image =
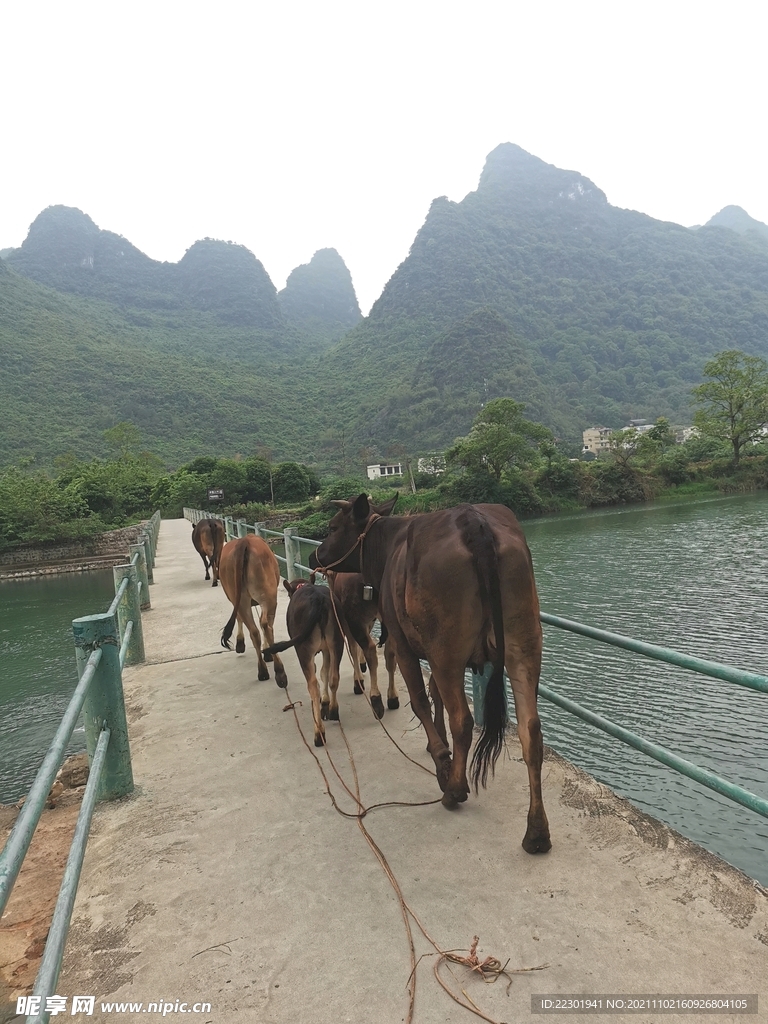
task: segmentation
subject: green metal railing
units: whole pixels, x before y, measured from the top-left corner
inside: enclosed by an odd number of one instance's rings
[[[136,543],[130,546],[130,561],[114,568],[115,598],[106,613],[76,618],[72,625],[79,681],[0,856],[0,918],[8,902],[72,734],[82,711],[90,765],[89,776],[43,956],[32,994],[40,997],[41,1010],[28,1016],[26,1024],[48,1024],[50,1012],[45,1010],[46,1000],[55,993],[95,802],[125,796],[134,789],[122,686],[122,668],[145,660],[140,610],[150,608],[149,590],[161,516],[157,511],[143,528]]]
[[[582,720],[708,788],[768,819],[768,801],[655,743],[559,694],[548,686],[539,684],[539,693],[543,698]],[[697,657],[547,613],[540,612],[542,623],[701,674],[768,694],[768,677]],[[286,568],[289,580],[300,574],[308,574],[311,570],[300,562],[300,543],[318,547],[321,542],[297,536],[290,528],[281,533],[263,529],[263,524],[249,526],[239,521],[233,525],[231,518],[227,536],[241,536],[250,531],[284,539],[287,558],[277,556]],[[475,723],[482,726],[486,686],[491,672],[489,663],[482,673],[466,672],[465,687],[472,700]],[[184,510],[201,517],[206,514]],[[509,707],[513,710],[512,700],[508,695]]]

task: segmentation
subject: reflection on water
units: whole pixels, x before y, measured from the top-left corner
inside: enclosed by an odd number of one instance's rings
[[[528,522],[523,525],[533,556],[542,610],[696,655],[768,675],[768,494],[761,494],[686,504],[654,506]],[[587,707],[768,799],[768,696],[705,677],[546,626],[542,681]],[[768,821],[683,777],[541,699],[540,710],[547,743],[642,808],[762,881],[768,884]]]
[[[73,618],[106,610],[115,594],[111,570],[84,574],[71,573],[25,580],[0,582],[0,802],[11,803],[27,792],[64,713],[77,683],[71,624]],[[86,748],[82,727],[78,724],[68,747],[69,754]]]

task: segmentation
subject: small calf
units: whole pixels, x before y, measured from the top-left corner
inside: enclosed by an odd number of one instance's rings
[[[286,615],[286,622],[290,640],[274,644],[264,651],[264,655],[275,655],[294,646],[306,680],[313,710],[315,747],[325,743],[325,728],[322,720],[339,720],[337,693],[339,682],[339,667],[343,652],[344,638],[337,621],[328,588],[314,585],[314,574],[309,580],[283,581],[284,587],[291,596]],[[323,688],[321,703],[315,665],[315,656],[322,652],[321,677]]]
[[[329,583],[349,645],[354,664],[355,694],[364,692],[362,672],[367,664],[370,672],[371,686],[371,704],[377,717],[383,718],[384,708],[378,685],[378,663],[376,643],[369,633],[378,614],[377,600],[364,600],[363,577],[358,573],[337,573],[329,571],[327,575]],[[391,710],[399,708],[399,700],[394,680],[395,658],[391,643],[387,643],[385,650],[385,662],[388,673],[387,707]],[[382,635],[386,638],[386,631],[382,627]]]

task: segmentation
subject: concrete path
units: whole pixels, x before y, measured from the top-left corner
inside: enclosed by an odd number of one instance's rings
[[[389,1024],[406,1020],[411,966],[400,904],[355,820],[341,817],[331,806],[317,764],[301,740],[284,691],[256,679],[256,658],[250,646],[244,656],[222,651],[218,637],[231,609],[221,589],[209,588],[185,521],[162,524],[150,611],[144,616],[148,664],[124,673],[137,789],[133,798],[97,808],[58,992],[96,996],[95,1020],[145,1021],[149,1002],[212,1005],[193,1018],[202,1022],[260,1024]],[[374,809],[364,822],[389,863],[409,904],[442,950],[466,949],[479,934],[479,956],[496,956],[514,974],[489,985],[458,965],[441,971],[460,999],[462,989],[493,1021],[520,1022],[531,1017],[531,995],[760,994],[759,1020],[768,1017],[768,895],[756,883],[649,817],[555,755],[547,754],[543,795],[552,830],[553,850],[535,858],[521,850],[528,799],[527,776],[512,738],[488,789],[452,813],[436,805]],[[402,756],[370,713],[365,697],[352,695],[351,670],[346,665],[340,689],[341,718],[355,756],[363,802],[432,800],[439,796],[436,781]],[[415,1024],[450,1024],[478,1019],[450,999],[433,977],[434,950],[413,924],[418,957]],[[422,733],[415,728],[400,679],[402,708],[386,714],[384,724],[412,758],[429,767]],[[284,658],[300,721],[311,744],[311,711],[302,674],[291,651]],[[330,754],[350,786],[352,777],[339,726],[327,722]],[[318,751],[340,805],[351,812],[354,806]],[[144,1003],[142,1012],[100,1010],[106,1001]],[[285,600],[281,600],[276,635],[285,637]],[[661,1014],[642,1012],[634,1020],[661,1021]]]

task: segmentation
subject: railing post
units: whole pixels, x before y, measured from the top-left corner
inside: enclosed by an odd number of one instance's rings
[[[146,610],[151,608],[149,585],[149,581],[147,571],[146,552],[143,544],[136,543],[129,546],[129,554],[132,559],[135,553],[139,555],[136,564],[137,576],[137,580],[141,585],[139,601],[141,610]]]
[[[139,536],[138,543],[143,546],[145,554],[145,561],[148,583],[154,584],[152,564],[153,565],[151,554],[151,544],[148,535],[143,531]]]
[[[89,758],[92,762],[104,722],[111,731],[99,796],[100,799],[114,799],[132,792],[134,786],[132,771],[119,656],[120,643],[116,618],[108,613],[76,618],[72,623],[78,673],[82,676],[92,651],[97,647],[101,648],[102,656],[91,683],[83,707],[86,742]]]
[[[255,522],[255,529],[256,535],[264,539],[263,531],[266,527],[266,522]]]
[[[475,726],[482,728],[484,725],[484,711],[486,691],[493,669],[492,663],[486,661],[482,673],[472,672],[473,706],[473,714]]]
[[[238,519],[236,524],[237,526],[237,535],[241,538],[247,536],[247,525],[245,520]]]
[[[137,567],[130,563],[113,567],[113,574],[116,594],[123,579],[127,577],[130,581],[117,608],[117,616],[121,640],[125,638],[126,627],[129,622],[133,623],[131,634],[126,650],[125,665],[131,666],[145,661],[145,653],[139,596]]]
[[[286,564],[286,578],[290,582],[300,577],[300,573],[296,570],[294,563],[300,561],[300,544],[296,537],[297,530],[293,527],[288,527],[284,529],[284,537]]]

